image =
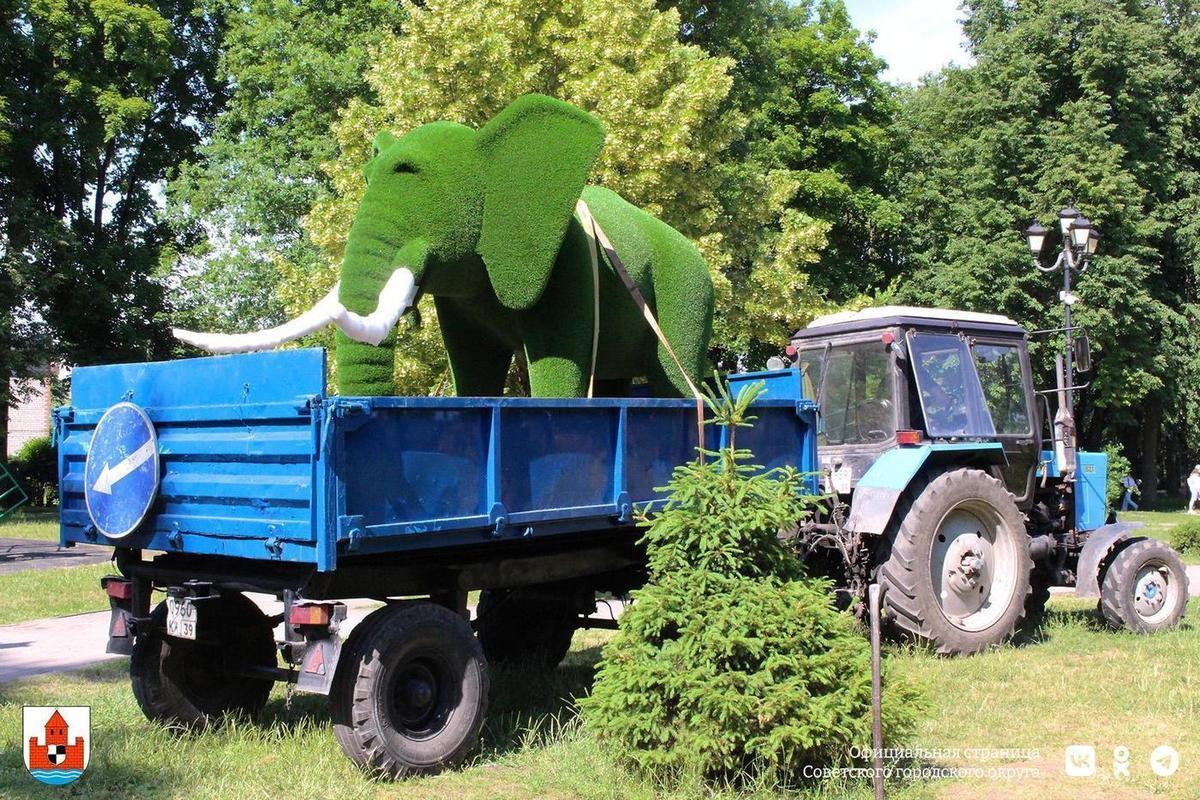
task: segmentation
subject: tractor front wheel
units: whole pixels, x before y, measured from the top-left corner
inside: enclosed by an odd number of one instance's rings
[[[1178,554],[1170,547],[1156,539],[1140,539],[1129,542],[1112,557],[1103,577],[1099,610],[1109,625],[1115,628],[1125,627],[1137,633],[1148,634],[1174,627],[1184,615],[1189,594],[1186,570]]]

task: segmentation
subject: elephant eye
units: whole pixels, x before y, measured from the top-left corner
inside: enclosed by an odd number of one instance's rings
[[[393,168],[393,172],[399,174],[414,174],[418,172],[417,166],[411,163],[402,161],[397,163]]]

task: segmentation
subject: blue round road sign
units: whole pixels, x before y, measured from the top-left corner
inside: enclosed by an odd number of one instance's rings
[[[137,528],[151,508],[157,493],[160,478],[157,439],[154,427],[143,409],[131,403],[123,402],[111,407],[102,417],[94,430],[85,463],[84,478],[85,500],[90,518],[101,533],[110,538],[122,538]]]

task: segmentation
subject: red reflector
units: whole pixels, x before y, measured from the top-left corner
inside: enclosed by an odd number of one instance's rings
[[[897,430],[897,442],[901,445],[917,445],[922,443],[924,439],[922,432],[917,430]]]
[[[332,606],[328,604],[305,604],[303,605],[294,605],[291,609],[289,619],[291,625],[326,626],[330,623]]]
[[[797,353],[797,348],[793,345],[789,344],[785,349],[786,354],[790,357],[795,357]]]
[[[892,344],[895,340],[894,334],[890,331],[886,331],[881,334],[881,341],[885,344]]]
[[[132,599],[132,583],[131,581],[114,578],[110,578],[105,583],[104,587],[107,595],[112,598],[123,601]]]

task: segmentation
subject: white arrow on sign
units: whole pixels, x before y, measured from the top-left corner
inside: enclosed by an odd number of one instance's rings
[[[133,472],[155,454],[155,441],[150,439],[131,454],[118,463],[115,467],[110,467],[106,462],[92,489],[98,492],[111,495],[113,485]]]

